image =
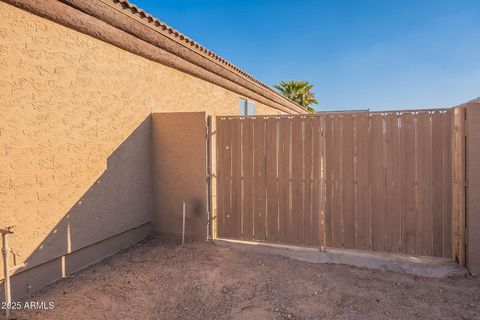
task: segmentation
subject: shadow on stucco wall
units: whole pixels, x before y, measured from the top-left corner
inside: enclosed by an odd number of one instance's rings
[[[42,242],[24,262],[24,266],[18,270],[12,278],[12,297],[17,298],[30,293],[63,276],[99,260],[106,256],[146,237],[149,233],[152,210],[152,186],[151,165],[152,153],[151,116],[148,116],[112,154],[108,157],[106,169],[100,177],[93,183],[85,194],[79,199],[56,225]]]
[[[152,118],[152,133],[153,141],[152,152],[153,158],[152,162],[153,184],[153,206],[152,229],[157,236],[172,240],[180,240],[182,233],[182,203],[186,202],[186,219],[185,236],[187,240],[205,240],[207,236],[207,210],[206,149],[206,112],[178,112],[176,113],[153,113]]]

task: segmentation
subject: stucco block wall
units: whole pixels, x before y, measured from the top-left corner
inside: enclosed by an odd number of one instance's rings
[[[206,156],[206,114],[202,112],[188,112],[184,113],[164,113],[152,114],[152,135],[154,143],[153,148],[153,193],[154,205],[152,221],[153,231],[161,237],[180,240],[182,232],[182,211],[183,200],[186,204],[186,240],[205,240],[207,232]]]
[[[17,267],[24,264],[20,271],[48,262],[147,223],[152,219],[152,156],[151,113],[157,112],[204,111],[212,115],[236,115],[239,111],[239,95],[210,83],[141,57],[8,4],[0,3],[0,226],[14,225],[16,230],[10,242],[15,254]],[[277,110],[254,101],[257,114],[279,114]]]
[[[26,263],[25,268],[29,268],[150,221],[151,209],[150,178],[151,128],[150,111],[152,107],[152,98],[143,94],[144,87],[133,80],[137,70],[135,63],[126,66],[130,55],[82,34],[63,27],[4,3],[0,3],[0,226],[15,225],[15,233],[11,238],[11,245],[17,257],[17,264]]]

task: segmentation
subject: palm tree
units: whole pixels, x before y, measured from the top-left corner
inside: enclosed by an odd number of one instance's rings
[[[312,91],[313,85],[306,81],[297,81],[291,80],[287,82],[282,81],[277,85],[273,85],[281,94],[303,107],[307,109],[309,112],[314,113],[315,111],[310,105],[318,103]]]

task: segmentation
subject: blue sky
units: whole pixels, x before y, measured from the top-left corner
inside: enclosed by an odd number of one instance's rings
[[[449,107],[480,96],[480,0],[402,0],[362,0],[296,1],[274,0],[240,1],[162,0],[158,1],[132,0],[133,3],[230,61],[268,85],[276,84],[281,80],[307,80],[315,85],[314,91],[319,102],[317,110],[365,109],[379,110],[413,108]]]

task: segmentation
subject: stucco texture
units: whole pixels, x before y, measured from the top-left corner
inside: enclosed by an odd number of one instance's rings
[[[160,113],[152,115],[152,133],[154,144],[152,149],[153,161],[152,165],[153,181],[153,212],[152,223],[153,231],[161,237],[180,240],[182,233],[182,203],[186,203],[185,218],[185,237],[186,241],[195,240],[205,240],[207,227],[206,158],[206,117],[204,112],[186,112],[184,113]],[[176,129],[182,127],[181,131]]]
[[[15,225],[15,234],[11,236],[11,246],[15,253],[17,266],[26,263],[25,268],[34,266],[150,221],[152,211],[151,182],[151,112],[205,111],[212,115],[237,115],[240,96],[215,85],[125,51],[94,38],[67,28],[0,1],[0,226]],[[256,102],[256,114],[279,114],[276,110]]]

